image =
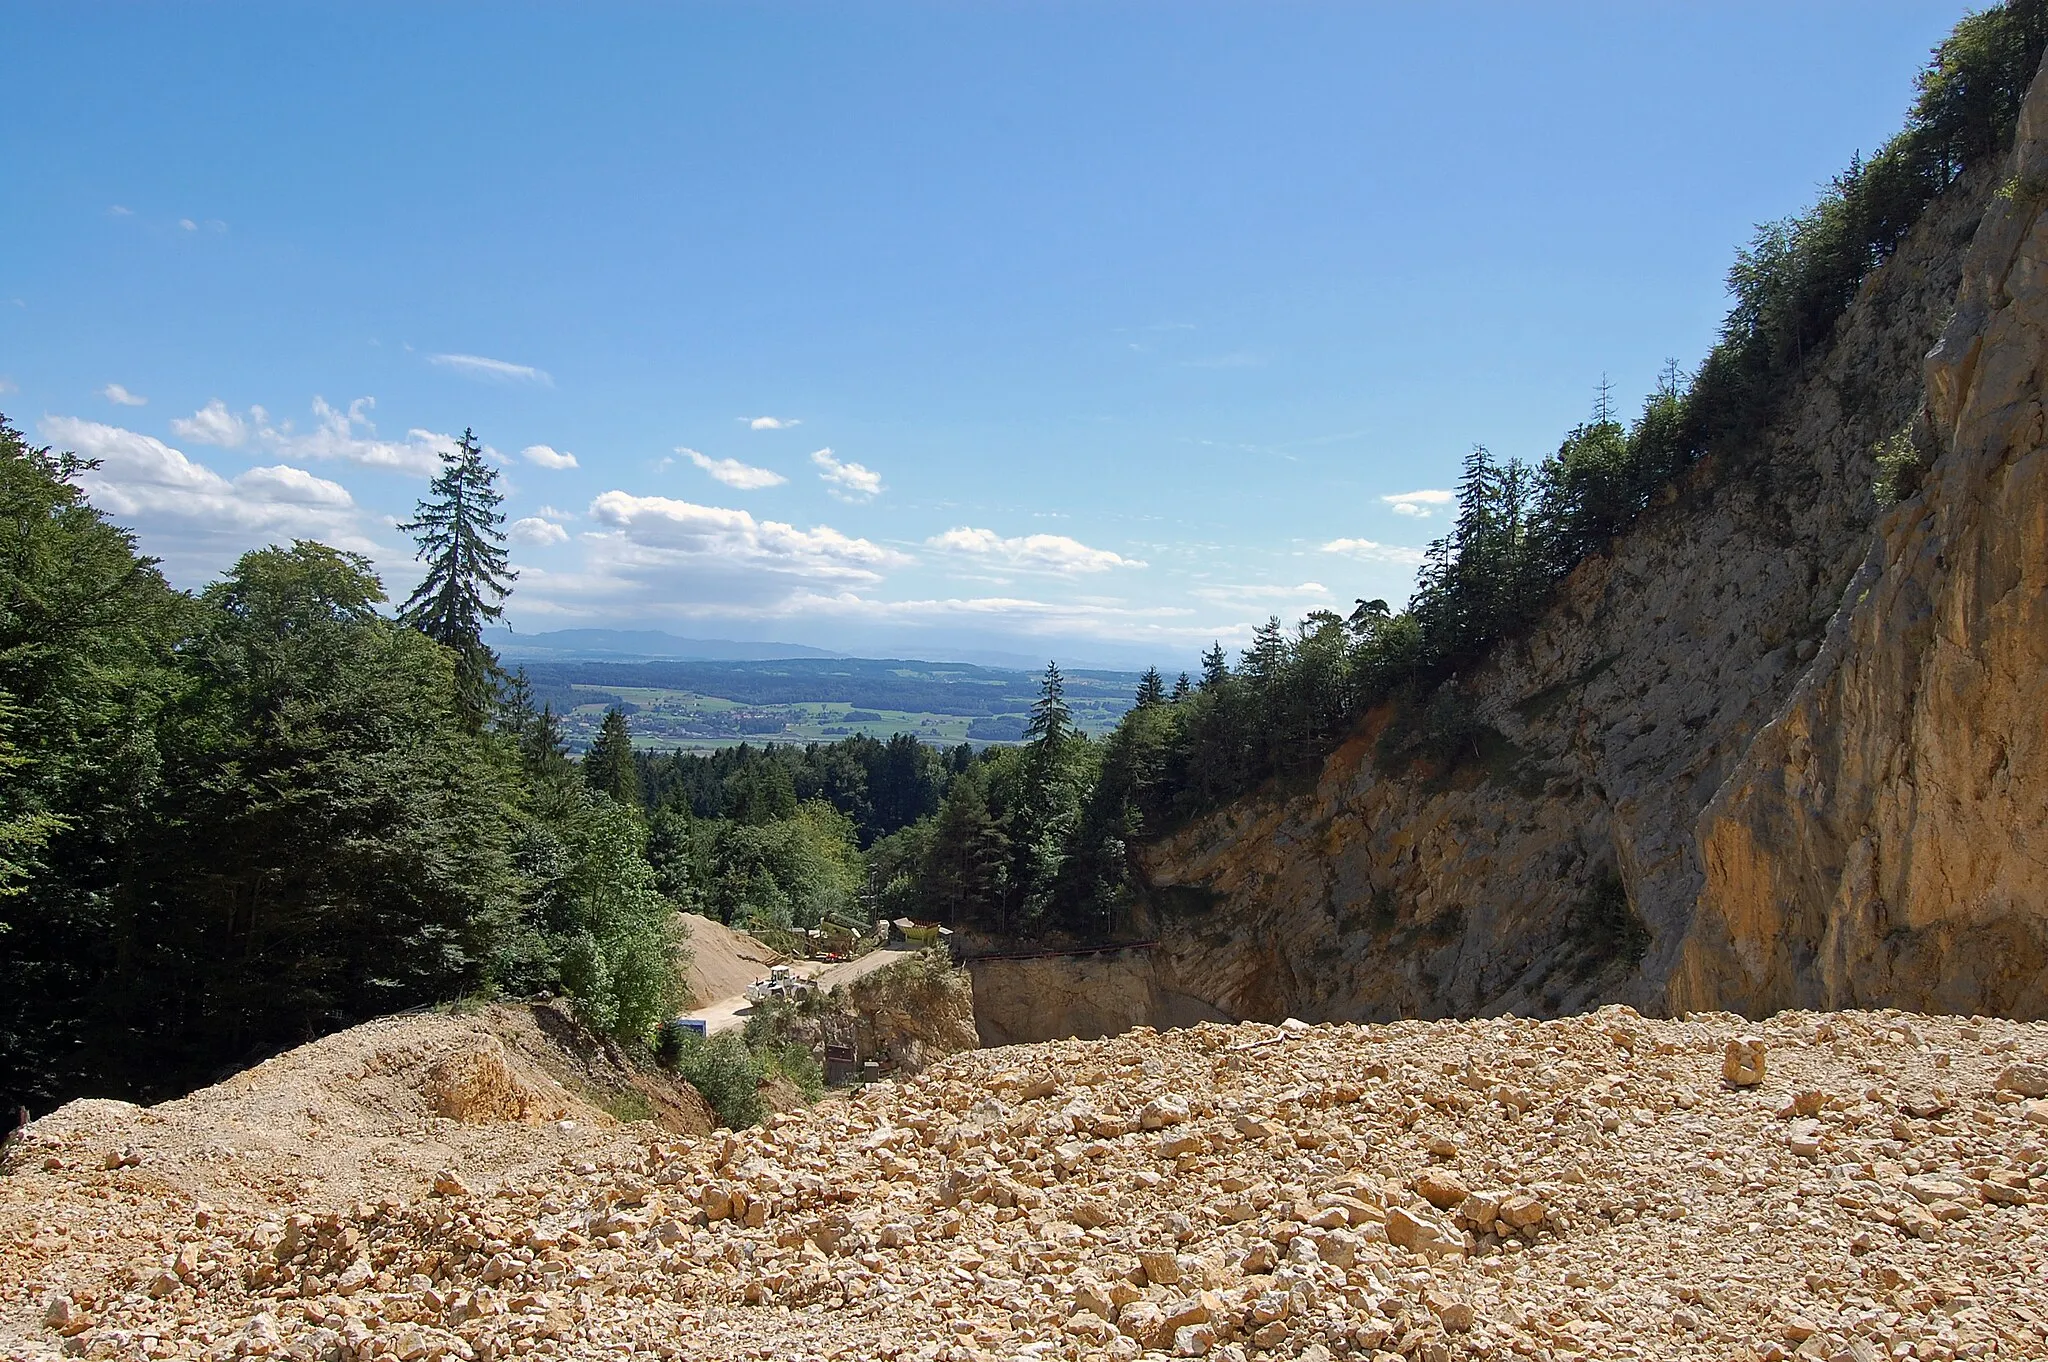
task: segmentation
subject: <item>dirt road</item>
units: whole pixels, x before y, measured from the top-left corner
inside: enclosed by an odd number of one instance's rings
[[[793,962],[792,971],[815,980],[821,989],[828,991],[835,986],[849,983],[914,955],[916,947],[881,947],[854,960],[830,965],[814,961]],[[708,1035],[744,1027],[747,1019],[753,1015],[754,1007],[741,992],[712,1002],[679,1015],[681,1019],[704,1020]]]

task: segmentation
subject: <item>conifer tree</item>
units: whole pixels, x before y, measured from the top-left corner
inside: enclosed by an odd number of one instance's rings
[[[1167,697],[1163,679],[1156,667],[1149,667],[1142,676],[1136,691],[1135,707],[1144,708],[1163,703]]]
[[[1219,642],[1214,642],[1209,650],[1204,651],[1201,658],[1202,672],[1200,688],[1206,691],[1221,685],[1229,676],[1227,655]]]
[[[1065,702],[1063,677],[1055,662],[1049,662],[1041,683],[1041,697],[1034,703],[1026,730],[1026,739],[1042,753],[1056,752],[1072,730],[1071,713]]]
[[[1169,697],[1169,702],[1173,704],[1179,704],[1189,698],[1193,690],[1189,675],[1185,670],[1180,673]]]
[[[477,728],[488,714],[500,672],[496,658],[481,640],[484,624],[499,617],[517,573],[510,568],[504,544],[502,501],[495,470],[485,463],[472,430],[466,429],[454,448],[442,453],[443,470],[430,485],[428,496],[417,504],[415,518],[397,527],[415,537],[416,557],[427,564],[427,573],[400,611],[401,620],[457,653],[459,693]]]
[[[637,809],[640,799],[638,772],[633,757],[627,720],[622,708],[614,706],[607,710],[598,735],[583,759],[583,774],[586,787],[595,793],[602,794],[627,807]]]

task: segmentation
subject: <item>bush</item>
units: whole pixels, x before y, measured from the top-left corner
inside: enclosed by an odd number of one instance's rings
[[[677,1049],[675,1071],[705,1098],[724,1126],[739,1130],[763,1123],[768,1110],[758,1090],[766,1069],[737,1032],[726,1032],[707,1038],[681,1034]]]
[[[1873,490],[1880,506],[1892,505],[1907,499],[1918,491],[1928,464],[1917,445],[1909,425],[1879,443],[1874,449],[1877,471]]]

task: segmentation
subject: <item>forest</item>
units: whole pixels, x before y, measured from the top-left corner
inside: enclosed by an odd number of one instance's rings
[[[769,936],[821,922],[909,914],[1008,936],[1116,937],[1142,895],[1130,848],[1267,783],[1308,774],[1371,708],[1394,706],[1381,761],[1451,766],[1485,747],[1455,677],[1534,618],[1561,579],[1653,507],[1676,502],[1676,481],[1703,457],[1726,454],[1731,477],[1779,398],[1818,358],[1843,310],[1937,194],[2003,151],[2048,33],[2048,0],[2013,0],[1963,21],[1925,69],[1904,131],[1841,174],[1810,210],[1760,229],[1728,274],[1733,303],[1715,347],[1689,376],[1673,365],[1630,422],[1607,399],[1534,466],[1477,448],[1466,458],[1454,526],[1432,546],[1405,609],[1379,601],[1262,626],[1236,658],[1212,646],[1194,675],[1145,674],[1132,709],[1100,739],[1077,730],[1058,666],[1047,667],[1017,746],[934,748],[906,736],[668,756],[633,751],[630,716],[615,708],[581,762],[568,755],[553,704],[482,643],[513,587],[494,470],[466,431],[408,523],[426,576],[397,603],[365,559],[311,541],[254,549],[201,591],[182,592],[76,486],[83,463],[0,422],[0,1096],[40,1106],[74,1096],[169,1097],[287,1046],[374,1015],[470,997],[560,992],[598,1029],[643,1044],[678,1001],[687,945],[677,910],[688,907]],[[1876,496],[1909,495],[1926,451],[1906,434],[1885,448]]]

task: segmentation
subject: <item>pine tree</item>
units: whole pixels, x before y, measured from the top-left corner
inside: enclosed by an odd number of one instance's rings
[[[454,449],[442,453],[443,471],[431,482],[428,496],[417,504],[415,518],[397,527],[415,537],[416,557],[427,564],[427,573],[400,611],[401,620],[457,653],[459,691],[478,728],[490,711],[493,692],[502,673],[481,635],[486,622],[499,618],[517,572],[510,568],[504,544],[502,501],[494,469],[485,463],[472,430],[466,429]]]
[[[1181,671],[1170,695],[1169,702],[1173,704],[1179,704],[1189,698],[1193,690],[1189,675],[1186,671]]]
[[[543,775],[567,763],[567,751],[559,719],[549,703],[544,704],[520,738],[519,745],[522,762],[530,774]]]
[[[638,772],[632,754],[629,727],[623,710],[615,705],[607,710],[598,735],[583,759],[583,773],[586,786],[595,793],[602,794],[627,807],[637,809],[640,799]]]
[[[1053,752],[1061,746],[1072,730],[1071,713],[1064,701],[1063,677],[1055,662],[1049,662],[1041,683],[1041,696],[1033,705],[1025,735],[1028,741],[1042,752]]]
[[[1200,688],[1206,691],[1221,685],[1229,676],[1227,656],[1220,642],[1214,642],[1209,650],[1204,651],[1201,658],[1202,672]]]
[[[1139,708],[1145,708],[1163,703],[1167,697],[1163,679],[1156,667],[1149,667],[1142,676],[1136,691],[1135,706]]]

